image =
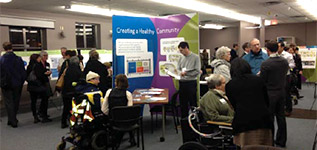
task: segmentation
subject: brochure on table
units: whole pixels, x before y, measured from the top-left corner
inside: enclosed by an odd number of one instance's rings
[[[316,58],[317,52],[317,46],[299,46],[299,54],[301,55],[303,71],[303,75],[305,78],[307,83],[308,82],[317,82],[317,75],[316,66],[317,56]]]
[[[145,89],[153,87],[158,88],[168,88],[170,97],[178,88],[178,84],[166,73],[169,72],[177,74],[177,63],[180,58],[183,57],[179,52],[178,45],[181,41],[185,41],[189,42],[189,46],[191,51],[198,54],[198,42],[199,35],[198,16],[197,12],[192,14],[184,14],[161,17],[142,17],[120,16],[112,16],[113,27],[112,25],[113,33],[113,78],[118,74],[126,74],[129,81],[129,91],[132,92],[136,89]]]

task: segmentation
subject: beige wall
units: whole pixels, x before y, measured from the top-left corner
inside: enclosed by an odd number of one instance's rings
[[[72,15],[58,14],[42,12],[30,11],[15,9],[1,9],[2,15],[10,15],[15,16],[26,17],[50,19],[55,20],[55,29],[47,29],[47,49],[58,49],[64,46],[70,49],[76,49],[75,22],[100,24],[101,32],[101,49],[112,49],[112,38],[110,35],[109,30],[111,30],[112,26],[111,18],[101,17],[94,17],[78,16]],[[1,26],[1,37],[0,42],[2,43],[5,41],[9,40],[8,26]],[[60,26],[64,26],[64,32],[65,38],[60,38],[59,35],[60,30]]]
[[[239,41],[239,34],[238,36],[239,31],[238,27],[231,27],[220,30],[206,29],[200,29],[200,49],[209,49],[211,50],[211,54],[213,55],[215,47],[226,46],[230,48],[232,48],[232,44],[234,43],[238,43]]]
[[[317,45],[317,32],[316,30],[317,26],[317,22],[312,22],[308,23],[303,23],[283,24],[279,24],[275,26],[272,26],[266,27],[265,36],[266,34],[266,40],[276,40],[277,37],[282,36],[294,36],[297,45]]]
[[[249,23],[241,21],[240,20],[239,31],[239,51],[238,53],[240,57],[243,53],[242,45],[246,42],[248,42],[254,38],[258,38],[259,40],[259,29],[247,29],[244,27],[251,27],[255,25],[250,23]]]

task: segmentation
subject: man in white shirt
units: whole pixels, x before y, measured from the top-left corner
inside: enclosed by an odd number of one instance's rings
[[[290,70],[294,68],[295,66],[295,62],[293,58],[292,54],[291,54],[286,51],[284,51],[285,45],[284,43],[280,42],[278,44],[279,48],[278,49],[278,54],[282,57],[286,59],[289,65],[289,68],[287,74],[285,88],[285,107],[286,105],[285,112],[285,116],[289,116],[291,114],[292,110],[292,101],[290,91]]]
[[[65,53],[67,49],[66,47],[63,47],[60,49],[61,51],[62,58],[59,59],[59,63],[57,68],[58,70],[59,73],[61,69],[61,67],[66,58],[64,57],[66,56]]]

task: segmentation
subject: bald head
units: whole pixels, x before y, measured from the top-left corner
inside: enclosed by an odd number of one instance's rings
[[[250,47],[252,52],[254,53],[258,53],[260,50],[260,41],[257,39],[255,38],[251,40],[250,43]]]

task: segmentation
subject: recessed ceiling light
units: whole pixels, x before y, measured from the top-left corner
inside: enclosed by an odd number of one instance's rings
[[[149,0],[151,1],[171,6],[178,7],[191,10],[197,12],[197,11],[200,12],[215,15],[221,16],[237,20],[244,21],[252,23],[259,24],[261,23],[261,18],[256,16],[249,15],[240,13],[214,5],[212,5],[195,0]],[[265,24],[269,23],[269,21],[267,22],[266,20],[267,23]]]
[[[0,0],[0,3],[8,3],[12,1],[13,0]]]
[[[225,26],[220,25],[216,24],[207,24],[203,25],[200,25],[201,28],[208,29],[213,29],[220,30],[224,28]]]
[[[90,14],[105,16],[112,17],[110,16],[117,15],[134,16],[140,16],[147,17],[151,15],[142,14],[138,14],[125,11],[116,10],[112,9],[100,8],[101,7],[91,6],[83,5],[73,4],[75,5],[71,5],[69,9],[65,9],[68,11],[78,12]],[[62,8],[64,9],[65,7],[63,6]]]

